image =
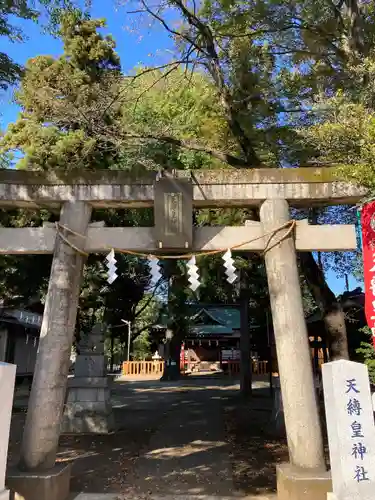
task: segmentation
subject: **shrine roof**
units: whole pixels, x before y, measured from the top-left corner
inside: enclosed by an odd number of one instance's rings
[[[232,335],[240,330],[240,312],[239,308],[233,307],[228,307],[217,305],[202,306],[198,304],[196,305],[191,305],[191,324],[189,328],[189,335],[199,336],[212,335]]]

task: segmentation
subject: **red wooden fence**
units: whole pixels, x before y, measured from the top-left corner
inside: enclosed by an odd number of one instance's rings
[[[164,361],[127,361],[123,362],[122,369],[122,374],[125,376],[132,376],[155,375],[162,375],[164,370]]]
[[[164,370],[164,361],[125,361],[122,366],[122,374],[125,376],[131,376],[162,375]],[[268,361],[253,361],[252,366],[252,373],[262,375],[268,373],[269,368],[268,365]],[[237,361],[229,361],[227,364],[229,374],[239,374],[240,370],[240,363]]]

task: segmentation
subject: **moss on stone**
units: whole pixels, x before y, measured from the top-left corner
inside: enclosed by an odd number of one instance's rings
[[[273,183],[277,184],[288,183],[323,183],[336,182],[340,180],[345,180],[342,169],[335,167],[324,167],[320,168],[306,167],[286,169],[230,169],[187,171],[176,171],[176,177],[181,178],[192,177],[192,182],[197,182],[203,184],[254,184]],[[108,185],[112,184],[119,185],[133,184],[137,185],[141,184],[148,185],[154,183],[156,172],[136,168],[128,171],[111,170],[83,171],[72,170],[64,171],[55,170],[50,172],[21,170],[6,170],[0,171],[0,183],[11,184],[11,183],[20,184],[48,185],[79,184],[94,185],[103,184]]]

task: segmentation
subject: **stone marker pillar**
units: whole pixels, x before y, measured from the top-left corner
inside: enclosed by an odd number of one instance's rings
[[[0,416],[0,500],[9,500],[9,491],[5,489],[5,474],[6,470],[8,446],[11,420],[14,392],[16,369],[16,365],[0,362],[0,399],[1,403]]]
[[[309,485],[314,482],[315,472],[304,485],[299,479],[304,470],[325,472],[322,434],[315,390],[308,336],[304,315],[293,233],[281,241],[287,230],[277,231],[270,241],[271,249],[266,252],[265,258],[278,362],[286,431],[291,465],[278,468],[278,486],[279,500],[286,498],[300,500],[309,498],[318,500],[322,498],[317,492],[311,491],[313,496],[304,496],[304,492],[314,488]],[[289,221],[289,208],[285,199],[273,199],[264,201],[260,210],[260,218],[265,233],[274,230]],[[272,246],[279,241],[278,245]]]
[[[334,498],[338,500],[373,500],[375,496],[375,428],[368,373],[366,365],[345,360],[338,360],[322,365],[325,406],[330,456],[332,481]]]
[[[110,398],[110,391],[106,369],[106,360],[104,354],[104,336],[106,328],[104,324],[96,324],[90,334],[82,339],[79,345],[80,352],[76,359],[74,371],[74,377],[69,380],[67,401],[65,407],[62,428],[62,433],[88,433],[105,434],[114,430],[114,418]]]
[[[70,472],[66,466],[55,466],[56,457],[66,390],[69,361],[75,326],[80,287],[85,257],[70,246],[64,239],[57,235],[41,331],[37,357],[23,438],[19,470],[8,475],[8,484],[28,500],[60,500],[68,495]],[[85,248],[85,238],[91,214],[91,206],[83,202],[67,202],[62,206],[60,223],[84,237],[71,234],[67,231],[63,232],[65,237],[75,246],[81,249]]]

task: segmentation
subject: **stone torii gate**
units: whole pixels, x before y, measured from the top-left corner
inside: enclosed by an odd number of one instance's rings
[[[241,246],[241,251],[262,251],[269,246],[265,258],[279,367],[291,468],[279,471],[279,500],[324,499],[323,491],[330,491],[330,485],[322,489],[321,485],[325,470],[322,437],[316,401],[312,369],[297,268],[296,251],[320,250],[325,251],[356,249],[355,230],[353,226],[310,226],[304,221],[296,224],[295,232],[288,230],[289,206],[355,204],[364,196],[366,190],[334,179],[331,169],[275,169],[240,171],[231,170],[183,172],[156,181],[153,173],[138,179],[119,171],[71,173],[12,171],[0,171],[0,207],[57,208],[61,210],[59,227],[0,229],[0,254],[54,253],[41,331],[40,343],[24,433],[20,466],[8,479],[8,485],[23,494],[27,500],[65,500],[69,480],[69,467],[55,465],[66,388],[70,350],[73,338],[84,259],[82,252],[107,252],[112,248],[154,253],[171,250],[184,253],[233,247],[246,241],[253,240]],[[192,228],[192,207],[260,207],[260,222],[252,222],[243,227],[214,227]],[[90,225],[91,209],[108,207],[125,208],[155,206],[155,228],[107,228]],[[250,368],[250,352],[243,353],[243,367],[247,365],[249,369],[243,371],[241,383],[243,390],[249,385]],[[284,228],[269,239],[267,235],[284,224]]]

